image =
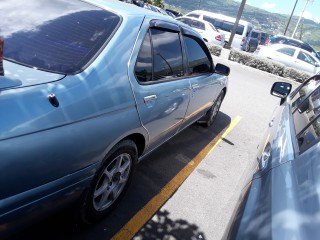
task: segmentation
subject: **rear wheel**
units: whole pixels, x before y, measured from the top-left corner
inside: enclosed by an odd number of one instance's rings
[[[137,148],[133,141],[129,140],[124,140],[116,145],[107,156],[102,167],[96,174],[94,178],[82,204],[81,217],[82,222],[87,223],[92,223],[99,220],[110,212],[117,204],[123,196],[131,180],[133,172],[138,155]]]
[[[215,120],[218,113],[223,100],[225,95],[224,91],[221,91],[216,100],[205,116],[204,115],[203,121],[199,121],[205,126],[208,127],[212,125]]]

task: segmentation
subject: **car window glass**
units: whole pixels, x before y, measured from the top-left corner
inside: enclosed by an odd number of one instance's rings
[[[293,116],[298,144],[301,152],[303,152],[318,142],[319,142],[320,136],[320,87],[318,83],[318,87],[302,101],[299,104],[296,110],[294,111]],[[301,89],[299,94],[302,94],[303,89]]]
[[[202,74],[210,72],[211,63],[205,52],[196,40],[190,37],[184,36],[184,41],[185,41],[188,58],[188,71],[190,75],[195,75]]]
[[[208,23],[211,28],[216,32],[218,32],[218,31],[210,22]]]
[[[184,18],[179,18],[181,19],[177,19],[177,20],[182,22],[190,26],[192,22],[190,19]]]
[[[199,21],[193,20],[192,19],[191,27],[193,27],[201,30],[205,30],[205,24]]]
[[[212,24],[216,27],[218,27],[215,25],[219,25],[219,24],[220,23],[213,18],[207,16],[203,16],[203,20],[207,21]],[[221,24],[220,25],[222,25],[222,22],[220,22]]]
[[[201,16],[197,14],[188,14],[187,16],[191,17],[198,18]]]
[[[259,38],[259,33],[257,32],[252,32],[251,35],[252,38]]]
[[[137,60],[135,67],[135,74],[137,78],[140,82],[145,82],[152,81],[152,58],[151,43],[150,36],[149,32],[148,32],[145,37],[141,47],[138,55]]]
[[[308,54],[300,51],[297,57],[298,59],[310,64],[315,65],[315,60]]]
[[[16,16],[9,12],[2,12],[2,18],[10,20],[10,28],[6,21],[0,21],[0,34],[4,39],[4,49],[3,56],[6,60],[47,71],[65,74],[74,74],[83,70],[88,63],[93,59],[116,30],[121,20],[120,17],[111,12],[81,1],[76,4],[70,3],[68,1],[50,2],[50,15],[45,11],[41,11],[41,4],[35,4],[39,1],[32,0],[28,1],[22,1],[17,11],[30,8],[30,6],[38,6],[33,9],[33,13],[25,19],[20,21],[16,21]]]
[[[289,56],[293,56],[295,52],[295,49],[291,48],[281,48],[277,50],[279,52]]]
[[[174,32],[170,32],[157,29],[151,29],[151,35],[153,50],[153,81],[162,79],[170,77],[179,77],[183,75],[183,64],[182,51],[180,42],[179,33]]]

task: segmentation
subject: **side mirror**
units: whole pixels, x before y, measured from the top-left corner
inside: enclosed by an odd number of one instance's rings
[[[315,65],[315,67],[320,67],[320,63],[316,62]]]
[[[283,82],[275,82],[272,87],[270,93],[272,95],[278,97],[282,99],[284,99],[290,94],[292,87],[293,86],[289,83]]]
[[[216,64],[215,68],[215,72],[222,75],[227,76],[230,74],[230,69],[229,67],[219,63],[217,64]]]

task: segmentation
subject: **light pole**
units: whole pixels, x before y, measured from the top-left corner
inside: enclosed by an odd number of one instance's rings
[[[201,0],[199,0],[198,7],[199,10],[200,8]]]
[[[297,23],[293,32],[292,37],[293,38],[295,34],[301,19],[307,6],[309,2],[309,1],[313,1],[311,0],[306,0],[306,3],[302,12],[301,13]]]
[[[236,32],[240,19],[242,15],[243,10],[246,2],[246,0],[242,0],[241,5],[240,3],[240,8],[239,8],[236,20],[234,25],[228,42],[225,47],[225,48],[230,49],[232,44],[232,42],[234,38],[234,36]]]
[[[295,4],[289,19],[285,29],[284,36],[285,36],[290,23],[292,17],[296,7],[298,0],[296,0]]]

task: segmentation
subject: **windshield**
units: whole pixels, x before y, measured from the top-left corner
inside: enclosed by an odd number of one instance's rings
[[[252,38],[259,38],[259,33],[255,32],[252,32],[251,35]]]
[[[15,62],[23,65],[47,71],[66,74],[73,74],[82,70],[85,66],[95,55],[99,51],[116,29],[120,21],[120,17],[112,13],[86,3],[79,1],[45,0],[30,0],[26,1],[18,0],[13,5],[11,0],[1,0],[0,5],[0,35],[4,40],[3,58],[9,61]]]

